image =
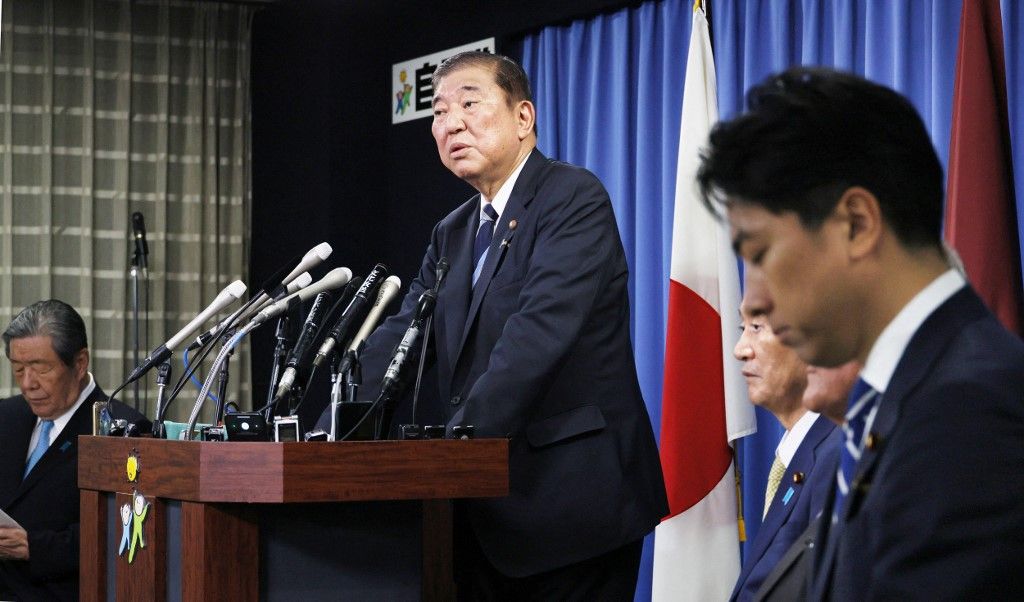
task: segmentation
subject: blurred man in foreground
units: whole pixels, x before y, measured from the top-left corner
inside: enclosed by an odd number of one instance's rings
[[[796,67],[769,78],[748,92],[749,112],[715,126],[698,176],[710,209],[725,206],[735,248],[752,270],[763,274],[770,301],[765,313],[777,337],[811,365],[836,366],[855,358],[865,365],[848,403],[834,499],[825,507],[816,553],[812,599],[990,599],[1021,591],[1024,584],[1024,401],[1024,343],[1002,327],[958,272],[950,268],[940,241],[943,200],[942,169],[920,117],[908,101],[893,91],[849,74]]]

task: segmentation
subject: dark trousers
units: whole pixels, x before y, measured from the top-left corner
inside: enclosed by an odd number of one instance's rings
[[[459,600],[467,602],[514,601],[589,601],[625,602],[634,600],[643,540],[633,542],[591,559],[522,578],[512,578],[501,573],[490,563],[480,548],[472,529],[462,521],[455,520],[457,525],[461,523],[467,528],[458,528],[455,537],[455,577]]]

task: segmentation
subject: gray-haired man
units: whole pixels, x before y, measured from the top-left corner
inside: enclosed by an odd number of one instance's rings
[[[21,395],[0,400],[0,507],[21,525],[0,527],[0,594],[1,598],[75,600],[78,596],[79,525],[79,499],[77,485],[77,436],[91,433],[91,403],[107,399],[88,370],[90,357],[84,322],[75,309],[58,299],[36,302],[20,312],[1,335]],[[112,414],[132,421],[143,418],[137,411],[113,401]]]

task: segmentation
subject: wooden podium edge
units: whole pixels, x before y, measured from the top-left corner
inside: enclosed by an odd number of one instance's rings
[[[405,441],[329,442],[196,442],[80,436],[78,482],[80,489],[125,493],[137,489],[149,496],[187,501],[229,503],[279,503],[439,499],[506,496],[508,492],[508,440],[502,439]],[[138,459],[137,481],[128,482],[125,465],[130,454]]]

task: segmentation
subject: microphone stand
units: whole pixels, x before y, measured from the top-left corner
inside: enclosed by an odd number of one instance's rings
[[[220,368],[218,386],[218,398],[215,415],[215,424],[221,424],[223,420],[224,411],[226,400],[228,381],[229,383],[229,362],[235,347],[231,347],[227,353]],[[228,340],[235,335],[236,329],[232,327],[226,332]]]
[[[275,408],[276,386],[277,382],[287,357],[288,350],[292,342],[289,337],[289,312],[285,312],[278,320],[275,335],[277,342],[275,348],[272,368],[267,398],[267,408],[264,413],[264,417],[269,424]]]
[[[133,237],[136,243],[134,251],[130,260],[129,271],[129,277],[131,284],[132,345],[132,359],[134,367],[139,365],[142,346],[141,336],[140,301],[140,279],[148,291],[148,280],[147,259],[136,239]],[[140,382],[136,381],[133,386],[134,409],[146,414],[145,403],[140,410]],[[148,303],[148,294],[146,302]]]
[[[432,325],[433,313],[428,317],[425,326],[425,330],[419,360],[417,373],[412,400],[411,426],[418,430],[419,424],[417,420],[418,408],[418,401],[425,365],[426,357],[432,331]],[[434,292],[439,293],[440,287],[446,275],[449,268],[448,261],[444,256],[438,262],[435,279]]]
[[[156,402],[156,406],[157,410],[153,424],[153,437],[161,439],[166,439],[166,431],[163,419],[163,413],[162,409],[165,402],[165,393],[166,387],[170,378],[172,366],[169,359],[158,365],[157,382],[157,386],[158,396]]]
[[[339,410],[343,403],[357,401],[358,388],[361,384],[361,371],[359,365],[357,348],[345,352],[345,362],[330,361],[332,383],[330,400],[331,414],[331,426],[328,441],[336,440]],[[340,371],[340,363],[345,363],[345,369]]]
[[[331,370],[331,382],[332,384],[330,396],[331,422],[327,441],[336,441],[337,427],[338,411],[340,403],[344,400],[345,395],[341,376],[338,371],[338,365],[334,362],[330,362]]]
[[[419,359],[417,375],[414,388],[412,400],[412,425],[418,428],[419,424],[417,420],[418,402],[423,374],[424,372],[427,350],[430,340],[432,328],[432,323],[433,313],[427,319],[425,326],[425,331]]]
[[[353,349],[346,352],[349,359],[348,365],[346,371],[341,375],[345,393],[345,400],[354,402],[358,400],[358,390],[361,385],[362,378],[361,373],[361,366],[357,349]]]

